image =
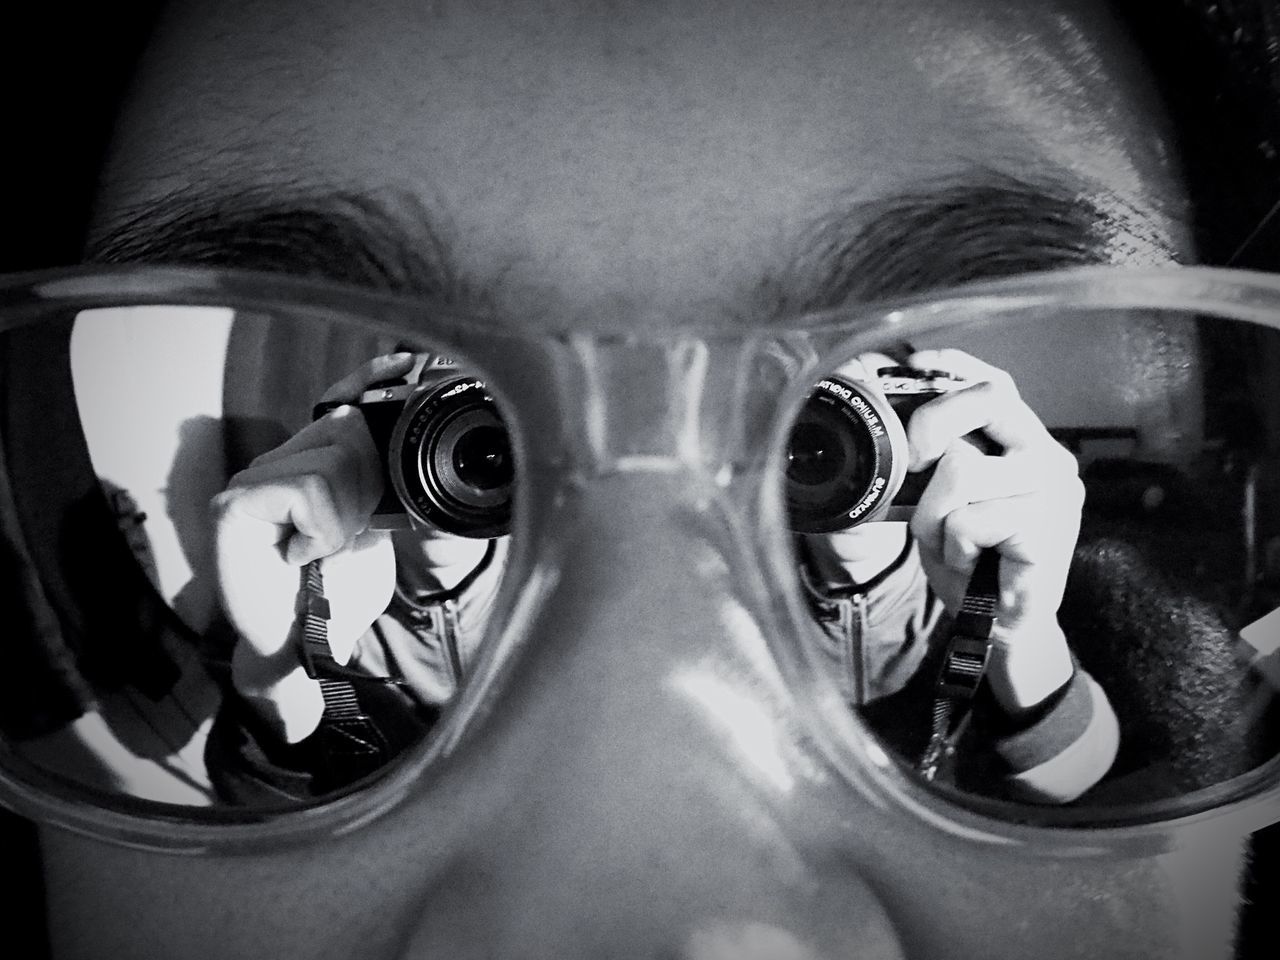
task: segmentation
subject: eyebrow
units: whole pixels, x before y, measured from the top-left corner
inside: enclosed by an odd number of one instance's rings
[[[178,192],[153,201],[93,237],[86,243],[85,259],[99,263],[147,263],[249,269],[330,280],[381,290],[431,297],[451,303],[469,301],[473,296],[451,265],[448,248],[427,208],[408,193],[302,189],[270,185],[240,189],[232,193]]]
[[[790,310],[822,309],[852,302],[913,293],[972,281],[1066,267],[1111,263],[1150,264],[1178,259],[1169,236],[1152,215],[1115,195],[1072,188],[1068,179],[1029,180],[985,169],[893,196],[838,205],[810,227],[777,287],[801,292],[802,300],[783,304]]]
[[[983,169],[885,198],[839,202],[801,233],[791,258],[777,271],[765,271],[752,299],[759,310],[774,317],[978,280],[1074,265],[1176,259],[1169,240],[1148,215],[1110,195],[1086,195],[1063,180],[1033,181]],[[430,210],[408,193],[289,189],[271,184],[224,194],[183,191],[150,203],[95,237],[85,249],[88,261],[106,263],[160,263],[252,269],[328,279],[371,288],[428,297],[459,307],[483,308],[489,302],[483,284],[467,281],[450,261],[449,246]]]

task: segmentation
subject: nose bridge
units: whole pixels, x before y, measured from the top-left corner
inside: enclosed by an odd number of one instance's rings
[[[745,956],[762,944],[778,957],[897,956],[896,939],[881,904],[830,840],[835,778],[807,732],[776,656],[787,609],[767,570],[784,540],[759,536],[760,426],[768,420],[759,392],[744,401],[741,380],[758,364],[741,354],[687,341],[670,344],[595,341],[571,346],[572,363],[561,365],[558,421],[559,443],[525,453],[522,475],[527,486],[514,561],[497,616],[506,662],[494,682],[491,708],[477,715],[455,751],[458,790],[493,796],[438,887],[426,895],[432,909],[415,931],[411,955],[708,957]],[[537,428],[525,423],[525,449]]]

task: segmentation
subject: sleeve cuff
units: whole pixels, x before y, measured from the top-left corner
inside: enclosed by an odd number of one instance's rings
[[[997,741],[995,749],[1013,771],[1009,777],[1009,786],[1017,798],[1042,803],[1065,803],[1076,799],[1105,776],[1116,756],[1119,744],[1118,722],[1105,692],[1087,673],[1078,668],[1050,708],[1029,726]]]

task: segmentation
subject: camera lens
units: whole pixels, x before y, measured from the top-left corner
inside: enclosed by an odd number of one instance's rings
[[[806,486],[815,486],[829,483],[843,473],[846,464],[840,436],[828,426],[812,420],[798,422],[792,432],[787,455],[788,459],[787,474],[789,481]]]
[[[398,471],[391,476],[402,502],[419,520],[452,534],[480,538],[504,535],[509,527],[514,466],[508,433],[483,382],[472,377],[445,382],[416,399],[399,426]]]
[[[878,515],[882,501],[892,498],[894,473],[893,431],[902,432],[887,404],[854,382],[831,378],[821,381],[800,412],[788,439],[786,473],[786,494],[790,526],[795,532],[815,533],[836,531]]]
[[[473,428],[458,438],[453,454],[453,468],[460,481],[480,491],[489,491],[510,485],[513,475],[510,454],[509,439],[505,430],[499,426],[486,425]]]
[[[478,398],[473,396],[467,404],[444,410],[424,439],[421,450],[419,472],[424,487],[431,493],[437,505],[459,521],[483,515],[508,505],[511,479],[510,454],[505,431],[491,405],[473,402]]]

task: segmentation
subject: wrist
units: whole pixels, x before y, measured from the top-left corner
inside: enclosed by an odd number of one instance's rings
[[[1018,713],[1035,707],[1062,689],[1070,680],[1075,670],[1075,665],[1062,630],[1055,617],[1039,622],[1025,622],[1012,629],[997,623],[992,632],[993,644],[987,672],[988,681],[996,702],[1008,713]]]

